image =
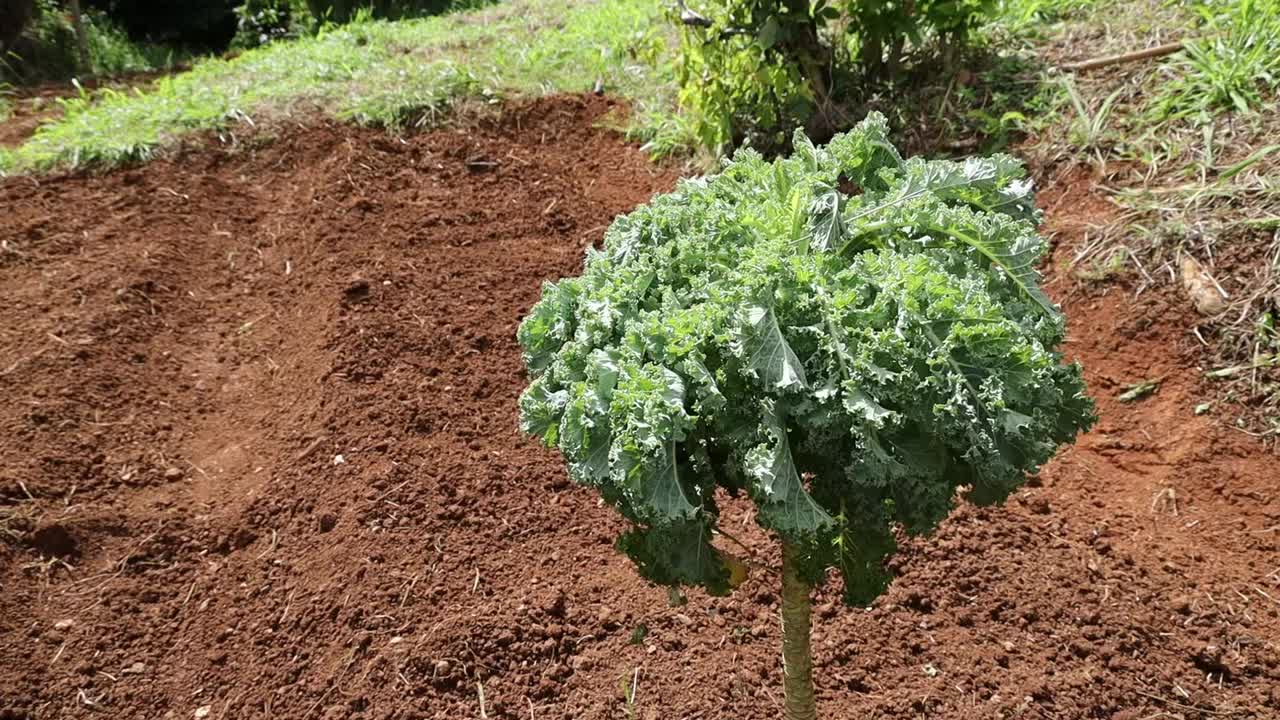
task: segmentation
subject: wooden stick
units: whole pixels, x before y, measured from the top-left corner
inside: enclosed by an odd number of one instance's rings
[[[1061,66],[1062,71],[1081,72],[1111,65],[1131,62],[1168,55],[1183,49],[1184,43],[1180,41],[1161,45],[1137,51],[1102,57],[1074,63],[1065,64]]]

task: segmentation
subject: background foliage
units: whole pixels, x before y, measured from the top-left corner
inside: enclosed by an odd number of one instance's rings
[[[852,88],[899,80],[914,54],[930,53],[949,66],[977,28],[995,12],[994,0],[728,0],[712,0],[698,10],[681,4],[673,17],[683,28],[678,65],[681,106],[694,117],[696,134],[703,145],[717,152],[746,143],[765,149],[783,148],[793,129],[804,128],[810,136],[827,137],[844,124],[840,104],[856,94]]]

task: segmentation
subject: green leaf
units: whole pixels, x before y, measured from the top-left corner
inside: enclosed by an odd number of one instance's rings
[[[985,230],[974,223],[965,222],[955,211],[951,213],[939,213],[938,217],[929,227],[975,250],[1014,281],[1022,292],[1048,315],[1056,315],[1057,308],[1039,287],[1040,277],[1036,268],[1044,249],[1041,241],[1033,233],[1003,232],[987,217],[988,226]]]
[[[808,388],[808,383],[803,366],[783,335],[771,308],[750,305],[745,314],[749,332],[745,348],[750,367],[768,387],[781,389],[796,388]]]
[[[827,186],[811,201],[809,221],[812,247],[823,252],[837,245],[843,233],[843,227],[840,214],[842,207],[842,196],[836,188]]]
[[[830,514],[817,503],[805,488],[796,467],[785,429],[780,424],[774,428],[776,436],[773,443],[753,450],[747,461],[748,472],[754,479],[761,524],[797,542],[811,540],[820,532],[831,527],[834,522]]]
[[[763,49],[768,50],[780,41],[784,35],[784,31],[776,16],[771,15],[765,22],[758,33],[757,40]]]
[[[897,417],[897,413],[887,409],[882,406],[866,393],[860,389],[854,389],[846,394],[844,402],[846,407],[854,417],[859,417],[875,427],[882,427],[885,423]]]
[[[729,592],[730,572],[720,552],[711,545],[711,529],[703,522],[689,521],[655,527],[635,529],[622,535],[617,542],[618,549],[630,557],[637,565],[644,577],[660,585],[696,585],[704,587],[713,595],[723,595]]]
[[[698,508],[689,498],[681,481],[679,464],[677,459],[676,442],[672,439],[660,457],[652,461],[639,464],[632,472],[639,475],[636,482],[639,488],[641,502],[646,510],[645,515],[656,522],[674,522],[691,518],[696,514]]]

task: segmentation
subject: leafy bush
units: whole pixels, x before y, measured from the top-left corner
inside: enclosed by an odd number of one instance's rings
[[[90,68],[80,69],[74,27],[69,13],[55,0],[36,0],[31,20],[0,66],[0,76],[24,83],[67,78],[84,74],[102,76],[149,70],[171,65],[176,59],[174,53],[169,49],[130,40],[123,30],[97,9],[85,11],[83,17]]]
[[[716,546],[719,493],[746,493],[755,502],[757,523],[779,537],[783,546],[783,613],[789,668],[808,667],[808,592],[830,567],[840,570],[848,603],[867,603],[886,587],[885,558],[895,550],[894,525],[913,533],[927,532],[951,510],[958,487],[979,504],[1000,501],[1093,419],[1078,365],[1062,363],[1063,319],[1039,288],[1035,265],[1044,251],[1030,189],[1020,164],[1005,155],[961,162],[904,160],[887,141],[887,122],[876,114],[821,149],[797,132],[793,157],[767,162],[754,150],[743,150],[715,176],[683,181],[676,190],[613,222],[601,251],[589,250],[582,276],[547,284],[518,331],[532,381],[520,399],[522,429],[561,451],[573,481],[594,488],[634,525],[617,544],[654,583],[699,585],[718,595],[735,586],[737,562]],[[788,704],[812,705],[811,686],[788,671]]]
[[[256,47],[278,40],[299,37],[310,29],[312,19],[307,4],[302,0],[248,0],[234,10],[237,20],[237,32],[231,43],[232,48],[245,49]]]
[[[829,134],[835,124],[830,117],[832,101],[840,96],[839,84],[855,74],[872,81],[898,76],[909,48],[936,43],[950,61],[956,48],[964,46],[973,30],[994,11],[994,0],[814,0],[711,0],[703,13],[680,4],[676,20],[688,29],[682,34],[678,67],[681,106],[697,119],[699,137],[706,146],[715,151],[747,141],[758,147],[781,147],[796,127],[807,127],[811,134]]]

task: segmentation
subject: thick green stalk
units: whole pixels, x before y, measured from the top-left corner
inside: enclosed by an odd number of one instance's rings
[[[798,575],[796,565],[797,548],[783,540],[781,614],[782,618],[785,720],[816,720],[816,709],[814,687],[812,677],[812,659],[810,642],[811,618],[810,584]]]

